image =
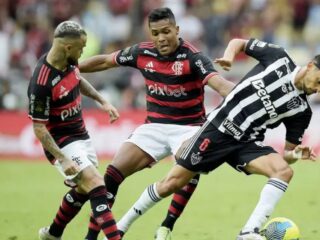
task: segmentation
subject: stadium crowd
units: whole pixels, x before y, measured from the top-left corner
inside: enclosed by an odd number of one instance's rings
[[[178,24],[181,28],[181,36],[191,42],[209,56],[213,58],[221,56],[228,41],[232,38],[237,37],[248,38],[253,37],[283,45],[300,63],[320,52],[320,30],[318,26],[320,19],[320,0],[177,0],[173,1],[167,0],[0,0],[0,109],[14,110],[27,108],[27,97],[25,93],[31,74],[38,58],[50,49],[53,30],[60,22],[70,19],[80,22],[88,33],[88,42],[81,59],[100,53],[108,53],[146,39],[145,19],[150,10],[157,7],[166,6],[170,7],[176,15]],[[101,72],[86,76],[96,88],[117,107],[122,110],[144,106],[144,82],[142,77],[136,70],[120,68],[108,71],[108,74]],[[246,56],[242,55],[231,73],[220,72],[231,80],[238,81],[248,69],[249,64]],[[210,90],[206,100],[207,106],[215,106],[221,98],[215,93]],[[84,107],[95,107],[92,102],[84,100]],[[319,102],[319,98],[314,98],[314,102]]]

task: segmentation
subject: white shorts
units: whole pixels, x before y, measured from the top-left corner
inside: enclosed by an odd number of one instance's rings
[[[61,150],[66,156],[67,157],[77,163],[81,171],[92,164],[94,167],[98,167],[98,161],[96,153],[92,145],[92,143],[90,139],[86,139],[88,140],[79,140],[71,143],[62,148]],[[70,180],[74,179],[77,175],[68,175],[70,176],[65,175],[65,174],[59,161],[54,161],[54,165],[62,175],[63,175],[65,179]]]
[[[124,142],[129,142],[133,143],[147,153],[157,161],[158,161],[168,156],[173,155],[177,152],[182,143],[186,140],[192,137],[200,128],[200,126],[177,125],[171,124],[151,123],[147,123],[149,124],[144,124],[135,129],[132,135]]]

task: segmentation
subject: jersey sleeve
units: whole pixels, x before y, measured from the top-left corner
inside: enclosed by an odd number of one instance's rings
[[[47,86],[44,86],[36,84],[31,84],[29,87],[28,91],[29,105],[29,118],[36,122],[41,122],[46,123],[49,119],[49,115],[50,107],[51,95],[50,91]]]
[[[138,44],[132,46],[121,50],[116,53],[114,59],[117,64],[123,66],[127,66],[136,67],[137,65],[137,60],[139,49],[139,48]]]
[[[248,42],[245,49],[245,53],[250,56],[254,58],[263,64],[268,64],[269,61],[273,61],[278,58],[283,57],[287,55],[284,49],[280,46],[255,39],[251,38]]]
[[[292,117],[285,119],[284,124],[286,128],[286,140],[291,143],[296,144],[301,144],[303,136],[305,131],[308,127],[312,116],[312,112],[310,108],[310,107],[303,112]]]
[[[204,85],[207,84],[209,78],[215,75],[218,75],[218,73],[215,69],[212,63],[211,59],[210,59],[201,53],[197,53],[193,55],[191,61],[191,68],[194,73],[197,77],[201,79]]]

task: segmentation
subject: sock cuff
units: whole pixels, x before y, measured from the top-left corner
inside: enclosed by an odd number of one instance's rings
[[[149,195],[152,201],[157,202],[161,200],[162,198],[158,193],[156,187],[156,183],[155,183],[151,185],[147,188],[147,190]]]
[[[288,185],[289,184],[284,181],[277,178],[270,178],[267,183],[268,184],[269,184],[285,192],[288,186]]]
[[[105,196],[107,195],[107,191],[105,186],[104,185],[100,185],[102,186],[99,186],[93,189],[89,192],[89,198],[91,199],[97,197],[101,197],[99,196],[105,195]]]
[[[106,175],[112,176],[112,177],[118,184],[122,183],[123,179],[124,181],[124,177],[123,175],[117,168],[110,164],[110,166],[109,164],[106,170]]]

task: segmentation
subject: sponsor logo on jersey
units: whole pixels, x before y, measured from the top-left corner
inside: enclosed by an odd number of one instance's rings
[[[201,161],[203,157],[201,155],[200,157],[200,152],[195,153],[193,152],[191,156],[191,161],[192,165],[196,165],[197,164]]]
[[[52,86],[54,86],[61,80],[61,76],[59,75],[55,77],[52,81]]]
[[[253,50],[255,46],[262,48],[266,46],[267,43],[262,41],[260,41],[256,39],[251,43],[251,44],[249,48],[251,50]]]
[[[124,63],[130,61],[134,60],[133,59],[133,56],[131,55],[127,56],[120,56],[119,59],[120,63]]]
[[[176,98],[183,96],[187,96],[187,94],[184,87],[180,86],[176,88],[168,87],[170,86],[165,85],[161,87],[156,84],[152,84],[147,86],[148,90],[151,95],[155,95],[170,96],[178,97]]]
[[[152,55],[150,56],[157,57],[158,55],[158,54],[150,51],[148,50],[144,50],[143,53],[147,55]]]
[[[231,121],[227,119],[225,119],[223,123],[224,128],[232,135],[239,138],[244,134],[242,130],[241,131],[240,127],[235,124]]]
[[[199,67],[202,73],[202,74],[206,74],[207,72],[208,71],[204,68],[203,63],[200,59],[195,62],[195,63],[197,67]]]
[[[154,68],[154,65],[152,61],[148,62],[145,66],[144,70],[147,72],[148,72],[148,71],[152,73],[156,71],[152,68]]]
[[[175,61],[175,62],[172,66],[172,70],[173,70],[175,75],[182,75],[183,73],[183,63],[179,61]]]
[[[271,98],[267,91],[265,87],[264,81],[261,79],[257,79],[259,80],[255,80],[251,81],[252,86],[257,90],[257,94],[261,101],[270,118],[271,119],[275,118],[279,115],[276,113],[276,109],[274,105],[270,99]]]
[[[76,115],[80,113],[81,109],[81,103],[80,103],[75,106],[69,108],[62,111],[60,115],[61,115],[62,122],[63,121],[64,121],[69,117],[75,116]]]
[[[187,54],[185,53],[181,54],[178,54],[176,58],[179,59],[185,59],[187,56]]]

